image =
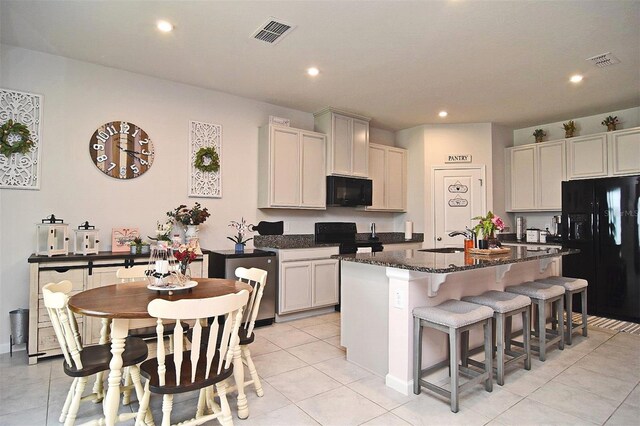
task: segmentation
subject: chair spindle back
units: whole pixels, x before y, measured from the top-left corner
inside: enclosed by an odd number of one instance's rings
[[[242,326],[246,331],[247,336],[251,336],[258,313],[265,286],[266,287],[267,271],[256,268],[247,269],[247,268],[240,267],[235,269],[235,274],[238,279],[251,285],[253,289],[246,307]]]
[[[52,323],[53,328],[67,364],[78,369],[83,368],[80,355],[83,348],[76,318],[68,306],[69,293],[72,291],[72,283],[68,279],[57,283],[49,283],[42,287],[44,303]]]
[[[147,280],[146,270],[147,272],[147,265],[135,265],[129,268],[119,268],[116,272],[116,276],[122,283],[138,281]]]

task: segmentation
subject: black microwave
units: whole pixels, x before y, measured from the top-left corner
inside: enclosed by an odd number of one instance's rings
[[[372,206],[372,180],[368,179],[355,178],[335,176],[327,176],[327,206],[342,206],[346,207],[365,206]]]

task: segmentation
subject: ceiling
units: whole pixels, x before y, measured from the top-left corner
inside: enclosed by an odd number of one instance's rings
[[[640,105],[640,1],[573,1],[551,2],[523,1],[305,1],[225,1],[14,1],[0,0],[0,42],[26,48],[246,97],[309,112],[332,106],[373,117],[372,126],[394,130],[430,123],[492,122],[518,128],[616,110]],[[252,39],[250,35],[271,16],[298,26],[275,46]],[[599,69],[584,59],[606,52],[612,52],[622,63]],[[176,26],[171,34],[160,34],[154,26],[157,19],[166,19]],[[573,73],[583,73],[584,81],[576,86],[567,80]],[[320,68],[320,76],[309,78],[304,71],[311,66]],[[446,120],[437,117],[440,110],[450,111]]]

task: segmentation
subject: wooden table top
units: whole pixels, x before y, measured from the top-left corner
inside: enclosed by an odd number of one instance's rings
[[[170,295],[147,289],[148,281],[141,281],[110,285],[84,291],[70,297],[69,306],[72,311],[84,315],[103,318],[124,318],[128,319],[151,318],[147,311],[148,303],[159,298],[172,301],[184,299],[200,299],[220,296],[238,292],[245,289],[251,292],[253,288],[248,284],[235,280],[211,278],[193,278],[199,284],[192,289]]]

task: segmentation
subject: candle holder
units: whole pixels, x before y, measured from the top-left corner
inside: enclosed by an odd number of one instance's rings
[[[86,221],[76,229],[74,229],[75,236],[74,240],[75,244],[74,254],[88,255],[89,254],[98,254],[99,250],[98,229],[95,229],[95,226],[91,225]]]
[[[188,282],[188,278],[180,272],[179,264],[173,255],[173,251],[169,246],[169,242],[159,241],[152,246],[147,271],[147,277],[150,285],[156,288],[168,287],[173,288],[178,288],[182,287]]]
[[[68,255],[68,224],[64,224],[63,219],[57,219],[53,213],[48,217],[41,220],[41,224],[37,224],[37,246],[36,255],[46,255],[50,257],[54,255]]]

